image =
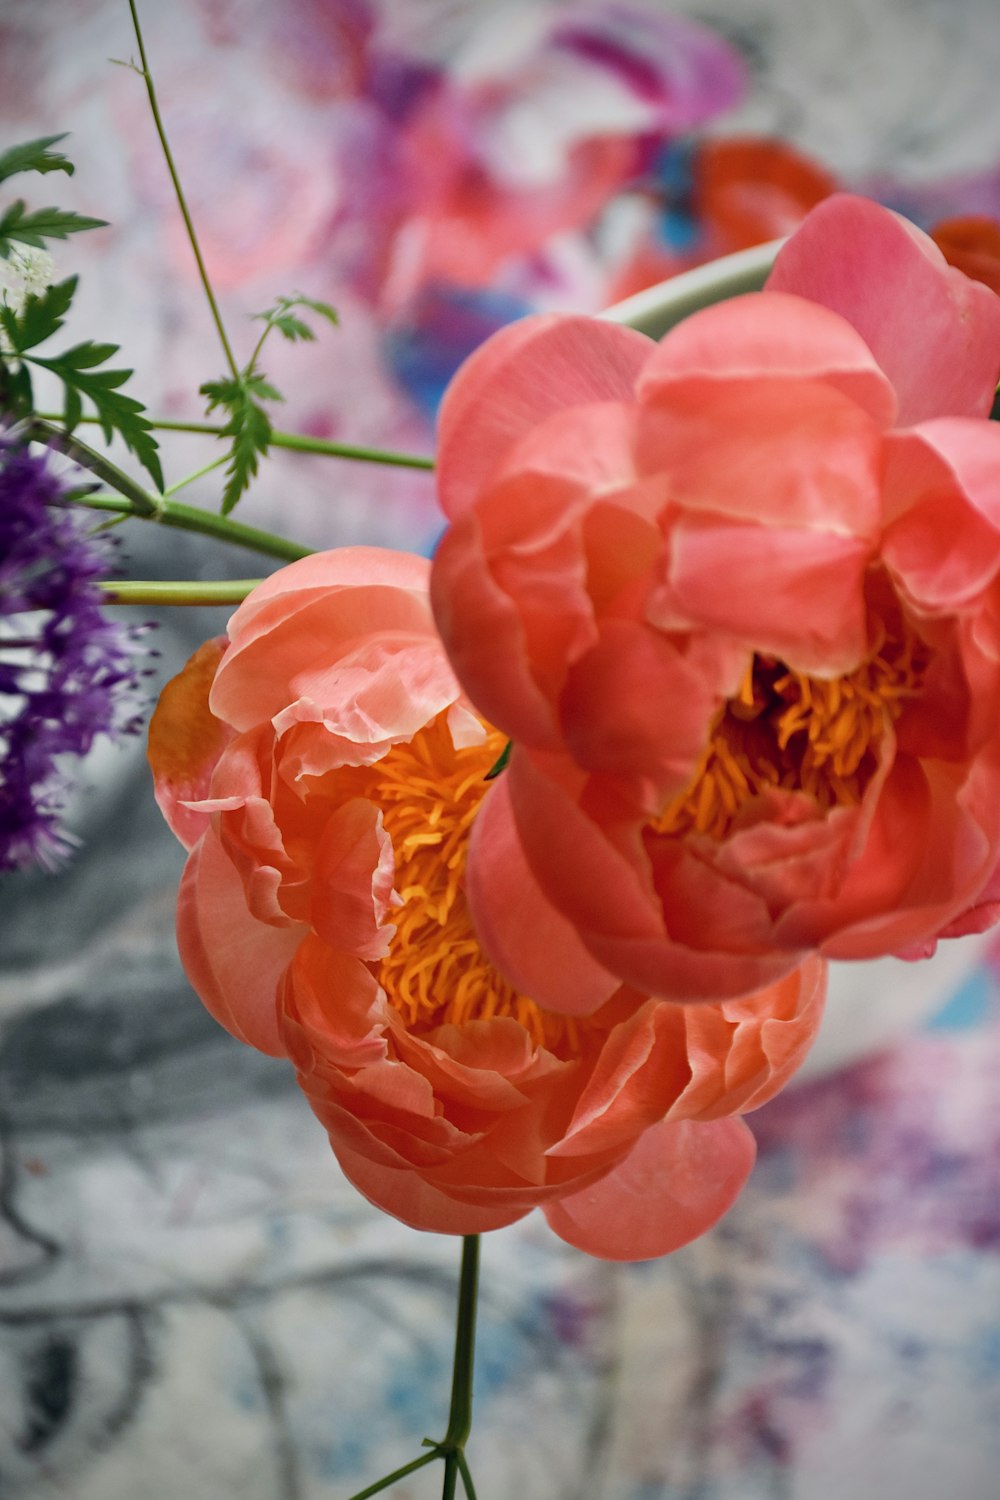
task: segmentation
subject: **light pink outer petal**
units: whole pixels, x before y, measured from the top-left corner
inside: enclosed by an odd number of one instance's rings
[[[553,1012],[586,1016],[601,1006],[618,989],[618,981],[590,956],[571,925],[546,901],[527,863],[514,822],[506,780],[503,775],[487,795],[477,815],[470,842],[466,894],[473,922],[493,962],[516,988]]]
[[[834,310],[858,330],[894,386],[899,400],[898,426],[946,415],[987,416],[1000,368],[1000,297],[949,266],[931,239],[883,207],[862,198],[837,193],[817,206],[779,253],[766,290],[791,292]]]
[[[178,948],[186,974],[202,1002],[219,1023],[238,1039],[272,1056],[286,1055],[279,1033],[276,1004],[279,982],[306,932],[304,927],[277,928],[257,921],[248,913],[242,881],[210,829],[190,855],[180,886],[177,913]]]
[[[229,623],[230,647],[213,685],[210,704],[214,713],[239,729],[247,729],[287,708],[295,699],[335,687],[337,662],[381,638],[390,650],[435,635],[427,597],[429,565],[424,559],[376,548],[348,548],[319,554],[292,564],[266,580],[245,600]]]
[[[732,382],[763,377],[818,381],[843,393],[883,426],[893,425],[897,405],[895,393],[867,345],[850,323],[815,302],[774,290],[770,281],[767,291],[730,299],[694,313],[666,335],[644,368],[638,384],[638,399],[648,402],[668,393],[677,382],[704,379]]]
[[[437,474],[440,503],[452,520],[473,505],[519,440],[548,415],[566,407],[603,401],[630,400],[638,373],[655,345],[644,334],[597,319],[546,313],[512,323],[488,339],[461,367],[445,394],[439,417]]]
[[[646,1131],[623,1162],[595,1184],[543,1208],[550,1226],[560,1238],[589,1254],[608,1260],[631,1261],[651,1259],[673,1252],[707,1231],[730,1209],[745,1184],[755,1160],[756,1146],[752,1133],[741,1119],[728,1118],[711,1122],[687,1121],[663,1122]]]
[[[429,565],[426,558],[389,549],[359,546],[339,548],[315,553],[282,567],[261,582],[238,608],[229,623],[228,634],[233,645],[242,648],[269,631],[280,620],[333,589],[393,588],[416,593],[426,593]]]

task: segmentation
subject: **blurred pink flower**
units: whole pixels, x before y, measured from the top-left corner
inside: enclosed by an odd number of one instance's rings
[[[783,974],[814,949],[838,959],[927,950],[938,937],[981,928],[994,920],[1000,831],[1000,429],[987,421],[1000,359],[1000,300],[950,267],[928,237],[866,200],[835,196],[816,208],[780,254],[766,291],[705,309],[655,344],[628,329],[581,318],[529,318],[498,333],[461,370],[444,401],[440,428],[439,495],[452,522],[434,563],[434,609],[457,676],[483,712],[515,741],[506,791],[533,875],[600,965],[638,989],[680,1000],[744,993]],[[474,868],[490,847],[481,840],[470,875],[478,933],[496,964],[533,987],[513,908]]]
[[[754,1139],[738,1115],[770,1099],[800,1062],[820,1021],[826,966],[814,960],[759,995],[686,1008],[628,990],[597,969],[572,931],[536,890],[516,843],[503,847],[509,816],[489,835],[494,855],[480,873],[513,889],[531,912],[524,943],[537,947],[562,1013],[547,1011],[494,971],[473,934],[465,896],[466,851],[502,740],[463,700],[436,635],[427,599],[428,564],[417,557],[365,548],[320,554],[282,570],[254,591],[231,620],[228,641],[208,643],[166,689],[150,728],[150,753],[160,806],[191,853],[180,892],[177,933],[187,973],[206,1006],[234,1035],[268,1053],[287,1054],[348,1178],[374,1203],[416,1227],[463,1235],[505,1225],[541,1205],[559,1235],[591,1253],[619,1260],[663,1254],[706,1230],[731,1205],[753,1164]]]

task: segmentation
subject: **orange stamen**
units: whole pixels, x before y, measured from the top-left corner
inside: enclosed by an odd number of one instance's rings
[[[415,1032],[499,1016],[511,1016],[528,1031],[535,1045],[553,1049],[576,1045],[576,1023],[543,1011],[534,1001],[520,994],[492,967],[475,937],[464,894],[464,876],[470,830],[489,783],[484,779],[504,748],[507,737],[489,728],[484,743],[456,750],[443,714],[404,744],[395,745],[380,762],[350,772],[350,795],[364,795],[382,809],[384,826],[392,841],[395,864],[395,890],[401,904],[391,915],[396,929],[387,955],[376,964],[376,974],[390,1002]]]
[[[859,804],[878,760],[880,744],[908,701],[919,695],[928,661],[927,650],[911,630],[904,629],[898,639],[883,634],[870,656],[850,673],[829,680],[802,674],[771,658],[754,655],[737,692],[719,714],[702,759],[687,788],[650,825],[653,832],[668,834],[698,832],[720,840],[729,833],[742,806],[771,787],[800,791],[812,797],[822,809]]]

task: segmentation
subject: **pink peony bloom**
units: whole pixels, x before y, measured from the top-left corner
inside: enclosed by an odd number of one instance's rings
[[[837,194],[815,209],[781,252],[766,290],[711,307],[685,321],[657,344],[628,329],[580,317],[529,318],[498,333],[458,372],[441,409],[439,495],[451,522],[435,562],[432,591],[437,621],[459,679],[488,718],[515,741],[506,793],[532,874],[602,967],[636,988],[680,1001],[738,994],[772,981],[814,950],[836,959],[928,951],[939,936],[981,929],[1000,911],[1000,428],[987,421],[1000,361],[1000,299],[949,266],[929,238],[873,203]],[[516,910],[474,867],[492,856],[488,838],[474,850],[470,879],[477,930],[494,962],[531,990],[536,979],[518,942]]]
[[[288,1056],[348,1178],[375,1204],[418,1228],[462,1234],[503,1226],[541,1205],[560,1236],[593,1254],[623,1260],[664,1254],[704,1231],[731,1205],[753,1164],[754,1139],[739,1115],[771,1097],[799,1063],[819,1023],[826,966],[817,960],[749,999],[686,1008],[625,989],[592,962],[569,925],[543,900],[525,867],[501,798],[491,798],[493,864],[480,860],[480,876],[517,887],[529,918],[522,941],[541,950],[563,1013],[547,1012],[493,969],[473,933],[465,896],[466,850],[504,738],[472,712],[452,674],[431,620],[425,560],[361,547],[318,555],[281,570],[255,590],[231,620],[228,639],[202,648],[164,693],[151,725],[150,752],[160,806],[191,852],[180,891],[177,934],[187,975],[209,1010],[232,1034],[268,1053]]]

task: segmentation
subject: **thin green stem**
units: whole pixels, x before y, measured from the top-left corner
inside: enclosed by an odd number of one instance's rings
[[[220,540],[287,562],[311,555],[312,549],[276,535],[183,503],[167,499],[162,501],[158,514],[150,517],[138,512],[126,497],[83,494],[75,497],[75,503],[97,510],[154,520],[167,527],[213,536]]]
[[[441,1447],[463,1449],[471,1430],[472,1418],[472,1388],[479,1267],[479,1235],[464,1236],[461,1264],[451,1400],[448,1428]]]
[[[446,1435],[440,1442],[430,1439],[423,1440],[428,1452],[352,1496],[349,1500],[366,1500],[417,1469],[439,1458],[444,1460],[442,1500],[454,1500],[458,1477],[461,1476],[467,1500],[476,1500],[474,1485],[464,1453],[464,1446],[470,1434],[472,1421],[472,1388],[479,1267],[479,1235],[464,1236],[460,1274],[450,1412]]]
[[[273,429],[270,440],[272,447],[350,460],[429,471],[435,468],[434,460],[429,457],[336,442]],[[218,437],[225,435],[222,424],[147,418],[153,429]],[[85,423],[95,423],[100,419],[85,414],[80,420]],[[46,413],[44,419],[49,422],[59,422],[58,416]],[[230,456],[228,451],[219,462],[223,462]]]
[[[477,1500],[476,1492],[467,1461],[463,1450],[459,1449],[456,1453],[456,1459],[468,1500]]]
[[[225,464],[230,458],[229,451],[219,456],[168,487],[163,492],[166,497],[172,496],[191,485],[201,478]]]
[[[366,1500],[380,1492],[396,1481],[403,1478],[437,1459],[439,1454],[437,1447],[380,1479],[354,1495],[349,1500]]]
[[[106,604],[161,606],[229,605],[241,603],[261,581],[259,578],[228,581],[210,581],[110,580],[101,584]]]
[[[62,453],[97,476],[128,500],[130,513],[151,520],[161,520],[164,503],[160,497],[151,493],[111,461],[78,438],[66,433],[45,418],[35,418],[30,423],[28,435],[32,441],[43,443],[55,451]]]
[[[129,4],[151,111],[165,160],[173,185],[178,204],[197,265],[199,274],[225,356],[234,379],[238,378],[239,372],[221,317],[172,155],[159,109],[152,75],[148,62],[136,7],[135,0],[129,0]]]

